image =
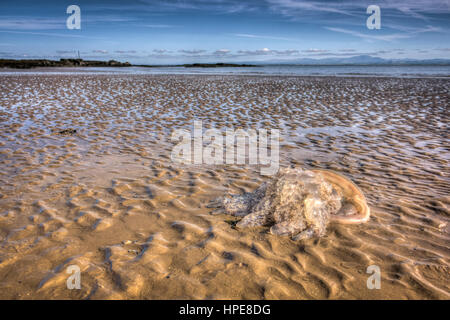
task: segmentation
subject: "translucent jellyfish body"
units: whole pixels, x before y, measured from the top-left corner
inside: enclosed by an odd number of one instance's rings
[[[364,196],[357,186],[348,179],[334,172],[326,170],[305,170],[298,168],[285,168],[279,170],[278,174],[271,180],[263,184],[253,192],[240,195],[230,195],[216,200],[215,205],[229,215],[244,217],[237,224],[237,228],[269,226],[271,234],[289,236],[294,240],[309,238],[313,236],[321,236],[325,234],[327,225],[331,221],[342,223],[361,223],[369,220],[370,212]]]

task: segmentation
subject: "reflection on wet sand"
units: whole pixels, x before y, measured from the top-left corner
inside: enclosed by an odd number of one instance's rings
[[[63,75],[24,74],[0,76],[0,298],[141,298],[248,299],[375,298],[449,299],[449,162],[449,81],[442,79],[341,78],[238,76]],[[226,194],[252,192],[271,177],[261,176],[257,167],[248,165],[179,165],[170,160],[173,144],[169,138],[174,129],[191,129],[194,120],[202,120],[205,128],[276,128],[281,130],[280,167],[293,165],[308,169],[328,169],[348,177],[361,189],[371,209],[369,222],[362,224],[330,224],[324,237],[297,241],[268,233],[264,230],[234,228],[237,218],[211,214],[208,202]],[[76,264],[81,268],[81,290],[67,290],[67,267]],[[366,268],[377,264],[381,271],[381,290],[368,290]]]

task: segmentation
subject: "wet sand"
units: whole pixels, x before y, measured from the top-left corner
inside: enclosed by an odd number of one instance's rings
[[[449,79],[429,79],[158,75],[68,75],[23,74],[0,76],[0,298],[5,299],[430,299],[450,299],[450,182]],[[280,165],[333,170],[351,179],[364,192],[371,210],[370,220],[364,224],[352,225],[330,224],[325,237],[298,241],[272,235],[265,228],[239,230],[234,227],[236,219],[225,215],[211,215],[207,203],[223,194],[251,192],[270,177],[261,176],[257,167],[249,165],[182,165],[172,162],[170,155],[175,144],[169,139],[174,129],[192,130],[194,120],[203,120],[203,128],[277,128],[281,130]],[[81,270],[81,290],[68,290],[66,268],[77,264]],[[369,265],[379,265],[381,272],[381,289],[369,290],[366,285]],[[58,134],[64,129],[75,129],[76,133]]]

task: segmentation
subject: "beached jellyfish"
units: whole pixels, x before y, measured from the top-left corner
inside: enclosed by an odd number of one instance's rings
[[[239,228],[263,226],[270,226],[271,234],[289,236],[294,240],[309,238],[313,236],[324,236],[327,225],[331,220],[341,223],[360,223],[365,222],[369,219],[370,211],[364,196],[357,186],[343,176],[328,170],[305,170],[298,168],[285,168],[279,170],[278,174],[271,180],[263,184],[253,192],[240,195],[232,195],[219,198],[210,205],[220,209],[215,213],[222,212],[235,216],[244,217],[235,225]]]

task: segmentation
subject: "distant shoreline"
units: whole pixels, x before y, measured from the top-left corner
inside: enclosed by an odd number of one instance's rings
[[[244,64],[224,63],[194,63],[192,64],[168,65],[134,65],[132,66],[139,67],[176,67],[195,68],[207,68],[228,67],[260,67],[263,65]]]
[[[29,69],[39,67],[128,67],[133,66],[127,62],[124,63],[113,60],[105,61],[101,61],[77,59],[62,59],[58,60],[38,59],[31,59],[29,60],[25,59],[21,60],[11,59],[0,59],[0,68]]]
[[[257,65],[247,64],[219,63],[199,63],[175,65],[135,65],[128,62],[121,62],[113,60],[105,61],[88,60],[78,59],[62,59],[58,60],[38,59],[0,59],[0,68],[28,69],[40,67],[150,67],[148,68],[157,67],[174,67],[197,68],[206,68],[229,67],[258,67]]]
[[[348,66],[390,66],[394,67],[399,66],[449,66],[450,64],[446,63],[360,63],[313,63],[309,64],[305,63],[281,63],[259,64],[237,63],[201,63],[183,64],[161,65],[132,64],[128,62],[121,62],[114,60],[105,61],[74,59],[62,59],[58,60],[40,59],[0,59],[0,68],[25,69],[29,69],[41,67],[141,67],[148,68],[173,67],[196,68],[203,68],[252,67],[276,66],[285,67],[293,66],[300,67],[305,67]]]

